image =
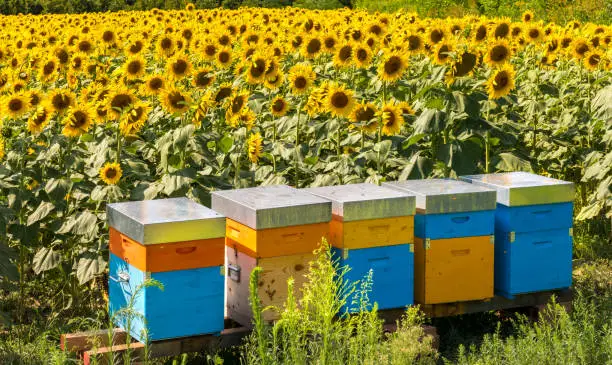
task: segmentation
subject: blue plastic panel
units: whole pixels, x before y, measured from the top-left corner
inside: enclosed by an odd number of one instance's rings
[[[439,239],[493,235],[495,228],[495,210],[487,210],[485,211],[480,211],[440,214],[417,214],[415,217],[415,236],[421,238]]]
[[[496,231],[495,246],[495,293],[511,299],[514,295],[534,292],[568,288],[572,283],[572,238],[568,229],[564,229],[522,233],[520,232],[514,234],[514,242],[510,242],[511,238],[510,232]]]
[[[370,304],[377,303],[379,309],[403,308],[414,303],[414,255],[410,244],[402,244],[400,245],[348,250],[348,258],[343,259],[343,249],[332,248],[334,257],[340,261],[340,268],[348,264],[350,271],[346,274],[345,279],[351,282],[362,281],[371,269],[373,270],[372,283],[372,289],[368,296]],[[355,312],[359,310],[359,303],[353,303],[348,302],[342,311],[347,312]]]
[[[528,232],[568,228],[572,227],[573,221],[573,203],[569,202],[565,203],[546,204],[538,205],[509,207],[501,204],[497,204],[496,217],[496,230],[511,232],[511,231],[520,232]]]
[[[205,334],[219,334],[224,328],[224,277],[221,272],[220,266],[202,268],[150,274],[151,279],[157,280],[165,286],[163,291],[156,287],[143,288],[133,301],[133,310],[139,314],[131,318],[130,331],[131,335],[140,341],[144,341],[143,329],[148,328],[148,339],[152,341]],[[110,257],[109,302],[109,309],[111,316],[122,308],[126,308],[137,288],[145,279],[145,273],[130,265],[111,253]],[[115,324],[127,331],[127,317],[117,315]],[[130,274],[127,282],[112,280],[119,279],[121,271]]]

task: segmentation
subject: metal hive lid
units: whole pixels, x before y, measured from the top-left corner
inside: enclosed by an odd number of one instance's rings
[[[115,229],[142,244],[165,243],[225,237],[225,217],[210,209],[185,198],[164,199],[116,203],[107,205],[107,214],[108,224]]]
[[[412,193],[416,195],[416,202],[417,212],[423,214],[435,214],[474,211],[487,210],[491,210],[495,209],[496,203],[496,194],[495,190],[474,185],[461,181],[449,179],[428,179],[424,180],[411,180],[383,183],[383,186]]]
[[[373,184],[365,183],[353,184],[302,189],[310,193],[332,201],[332,214],[342,217],[343,221],[352,221],[406,216],[415,215],[415,195],[409,193],[378,186]]]
[[[218,191],[212,193],[212,208],[231,219],[255,229],[263,229],[328,222],[331,220],[331,202],[303,191],[284,185],[266,186],[233,190]]]
[[[491,188],[497,190],[497,202],[507,206],[518,206],[544,204],[567,202],[573,202],[575,195],[575,188],[573,183],[526,172],[509,172],[502,173],[462,176],[462,180],[470,182],[475,185]]]

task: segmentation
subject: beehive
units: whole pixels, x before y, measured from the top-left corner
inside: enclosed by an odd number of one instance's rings
[[[278,185],[216,192],[212,193],[212,209],[227,216],[226,235],[228,273],[227,284],[227,312],[229,317],[244,325],[251,325],[252,314],[248,299],[250,274],[256,265],[264,269],[259,281],[260,297],[264,305],[281,305],[287,299],[287,280],[291,277],[295,279],[294,294],[298,296],[300,287],[304,280],[303,276],[313,258],[312,252],[317,248],[323,237],[328,235],[331,216],[331,202],[285,185]],[[264,315],[264,320],[273,320],[277,318],[277,312],[267,311]]]
[[[554,179],[524,172],[513,172],[483,175],[466,176],[462,178],[475,184],[497,190],[497,208],[495,218],[496,231],[495,272],[495,289],[498,294],[511,298],[518,294],[566,288],[570,287],[572,282],[572,225],[573,201],[575,192],[573,183]]]
[[[304,190],[331,201],[333,217],[330,226],[330,242],[334,248],[333,253],[339,261],[341,268],[346,265],[351,269],[345,274],[345,278],[351,282],[362,281],[371,269],[373,271],[372,286],[369,296],[370,304],[377,303],[379,309],[401,308],[413,304],[414,286],[414,249],[413,251],[415,200],[414,195],[366,183],[339,186],[319,187]],[[358,303],[351,298],[342,310],[353,312],[359,309]]]
[[[109,310],[117,326],[130,331],[132,336],[140,341],[152,341],[205,334],[218,334],[224,329],[224,249],[225,217],[184,198],[110,204],[106,207],[110,231],[109,290]],[[163,285],[163,291],[153,286],[142,286],[146,279],[155,279]],[[120,310],[128,307],[132,301],[132,309],[139,315],[125,316]]]
[[[494,246],[494,224],[495,190],[476,186],[461,181],[442,179],[429,179],[384,183],[383,186],[415,194],[417,213],[415,217],[415,302],[422,304],[433,304],[485,299],[493,296]]]

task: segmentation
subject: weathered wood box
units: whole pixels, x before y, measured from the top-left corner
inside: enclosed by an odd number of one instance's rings
[[[248,327],[251,323],[252,313],[249,304],[249,284],[251,271],[258,265],[263,269],[258,285],[263,306],[275,305],[280,308],[287,298],[287,280],[291,277],[295,279],[294,294],[299,300],[300,287],[305,280],[304,275],[314,257],[312,253],[319,245],[323,237],[328,236],[331,217],[331,202],[285,185],[279,185],[213,192],[212,197],[212,208],[228,217],[226,226],[227,298],[227,315],[239,323]],[[264,320],[271,321],[278,318],[276,311],[265,311]]]
[[[414,294],[414,229],[415,195],[366,183],[304,189],[309,193],[330,200],[332,204],[333,219],[330,224],[330,241],[333,247],[334,257],[339,261],[340,271],[345,265],[350,268],[343,278],[351,282],[362,281],[371,269],[373,274],[371,291],[368,295],[369,304],[377,303],[379,309],[401,308],[413,304]],[[353,312],[366,308],[362,307],[357,292],[355,297],[349,297],[342,311]]]
[[[416,194],[415,241],[415,302],[422,304],[434,304],[484,299],[493,297],[494,249],[494,238],[495,190],[476,186],[461,181],[442,179],[430,179],[383,183],[383,186],[411,193]]]
[[[106,209],[110,228],[109,293],[109,310],[117,325],[127,331],[135,338],[142,342],[206,334],[218,334],[224,329],[224,249],[225,217],[185,198],[109,204]],[[163,291],[156,287],[141,287],[147,278],[157,280],[164,286]],[[124,312],[131,304],[135,314],[131,315]]]
[[[575,192],[573,183],[524,172],[514,172],[483,175],[466,176],[461,178],[474,184],[497,190],[497,208],[495,218],[496,231],[495,274],[495,289],[498,294],[510,298],[519,294],[567,288],[572,285],[572,230],[573,202]]]

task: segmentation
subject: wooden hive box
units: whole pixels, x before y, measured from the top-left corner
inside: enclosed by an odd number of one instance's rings
[[[341,271],[345,265],[351,269],[343,277],[350,282],[362,281],[371,269],[373,273],[371,291],[368,295],[370,304],[377,303],[379,309],[401,308],[413,304],[414,288],[414,252],[413,248],[414,230],[415,195],[365,183],[339,186],[320,187],[305,189],[309,193],[330,200],[332,204],[333,218],[330,225],[330,241],[333,247],[334,256],[339,262]],[[357,297],[349,299],[342,311],[355,312],[362,308]]]
[[[497,190],[497,208],[495,218],[495,292],[510,299],[519,294],[567,288],[572,285],[572,230],[573,202],[575,194],[573,183],[524,172],[513,172],[482,175],[465,176],[461,178],[477,185]]]
[[[493,297],[494,249],[494,240],[495,190],[476,186],[460,181],[445,179],[429,179],[384,183],[383,186],[416,194],[415,239],[415,302],[422,304],[434,304],[485,299]]]
[[[224,247],[225,217],[185,198],[109,204],[107,210],[110,230],[109,291],[109,311],[116,324],[141,342],[207,334],[220,333],[224,328]],[[163,291],[154,286],[142,287],[146,279],[156,280],[164,286]],[[136,315],[126,315],[125,310],[131,302]]]
[[[331,216],[331,202],[284,185],[213,192],[212,197],[212,208],[228,217],[226,226],[227,266],[227,308],[228,316],[243,325],[250,326],[252,317],[248,296],[250,274],[257,265],[264,269],[261,279],[259,296],[264,304],[280,306],[287,300],[287,278],[294,277],[296,294],[299,300],[299,288],[305,280],[304,275],[313,257],[312,253],[319,245],[323,237],[328,235]],[[264,320],[271,321],[277,319],[278,315],[273,311],[267,311],[264,316]]]

